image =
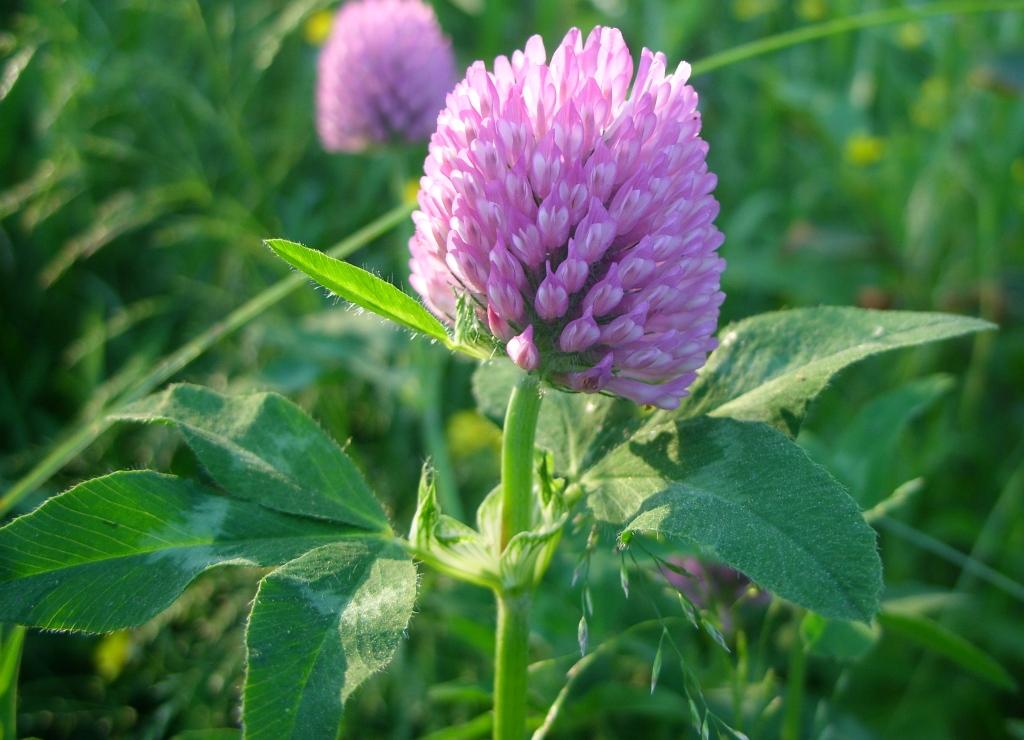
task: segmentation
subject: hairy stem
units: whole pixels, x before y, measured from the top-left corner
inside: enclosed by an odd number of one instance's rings
[[[515,387],[510,398],[504,425],[501,472],[502,482],[501,549],[505,548],[513,536],[530,528],[532,506],[533,456],[536,427],[541,401],[538,378],[527,374]]]
[[[493,737],[497,740],[524,740],[526,732],[526,705],[530,594],[522,591],[504,592],[497,594],[497,623],[494,695],[494,722]]]
[[[497,622],[494,697],[494,726],[493,737],[497,740],[524,740],[526,732],[526,701],[529,627],[530,586],[517,585],[509,588],[503,587],[497,590]],[[515,535],[531,528],[534,444],[541,399],[538,378],[528,375],[523,378],[513,390],[507,410],[503,436],[502,471],[501,549],[505,549]]]

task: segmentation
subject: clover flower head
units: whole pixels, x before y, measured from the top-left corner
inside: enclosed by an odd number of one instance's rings
[[[455,62],[450,41],[442,32],[432,8],[420,0],[354,0],[343,5],[335,16],[331,32],[319,56],[316,92],[317,128],[323,146],[330,151],[358,151],[399,137],[414,142],[429,137],[446,94],[455,82]]]
[[[668,74],[664,55],[643,49],[634,79],[631,55],[618,29],[596,27],[586,38],[572,28],[548,61],[541,38],[534,36],[510,58],[498,57],[491,72],[478,61],[449,95],[430,143],[411,243],[411,283],[435,315],[455,323],[460,302],[472,302],[478,318],[517,365],[571,390],[608,393],[665,408],[676,407],[716,343],[712,337],[724,295],[719,288],[724,262],[716,253],[724,238],[712,222],[720,209],[712,193],[717,181],[706,165],[707,144],[701,139],[696,91],[687,84],[689,66],[684,63]]]

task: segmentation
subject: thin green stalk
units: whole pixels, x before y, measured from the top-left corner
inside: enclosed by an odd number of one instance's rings
[[[862,29],[922,20],[940,15],[955,15],[1024,9],[1024,0],[983,1],[979,0],[969,0],[958,2],[939,2],[924,6],[879,10],[835,19],[799,28],[764,38],[711,55],[692,64],[692,74],[696,76],[726,66],[811,41]]]
[[[495,740],[524,740],[526,733],[526,708],[530,594],[522,591],[497,593],[497,628],[494,693],[494,717],[493,736]]]
[[[501,471],[502,487],[501,548],[505,548],[513,536],[530,528],[532,507],[533,458],[536,428],[541,402],[539,380],[532,374],[523,377],[511,394],[504,424]]]
[[[803,643],[799,635],[795,635],[790,655],[782,733],[782,740],[799,740],[801,736],[803,700],[805,692],[805,677],[806,657]]]
[[[530,594],[529,588],[514,587],[497,589],[497,619],[494,700],[494,740],[524,740],[526,732],[526,707]],[[538,416],[542,399],[538,378],[527,374],[514,388],[509,401],[503,434],[501,544],[503,550],[515,535],[531,527],[534,446]]]
[[[17,680],[25,631],[24,627],[17,625],[0,626],[0,738],[16,738]]]
[[[108,418],[116,409],[141,398],[154,390],[204,353],[219,340],[235,332],[265,312],[308,281],[304,275],[295,271],[233,311],[226,317],[163,359],[143,377],[129,388],[116,400],[76,428],[27,473],[10,487],[0,499],[0,517],[7,512],[27,495],[40,486],[83,451],[114,423]],[[408,217],[413,209],[413,204],[404,204],[395,208],[338,243],[328,251],[332,257],[343,258],[385,233]]]
[[[534,732],[530,740],[546,740],[568,699],[570,692],[582,675],[597,659],[618,646],[639,632],[655,628],[664,630],[669,624],[689,624],[683,617],[668,617],[649,620],[632,625],[600,644],[594,649],[574,662],[565,674],[566,680],[555,699],[550,706],[542,723]],[[551,659],[532,664],[529,669],[535,671],[561,660],[567,656]],[[579,653],[572,653],[573,658]]]
[[[448,359],[448,352],[422,342],[417,348],[418,354],[417,358],[421,377],[422,402],[421,415],[424,444],[433,463],[434,477],[439,503],[446,514],[464,522],[464,513],[445,434],[443,408],[443,389],[444,369]]]
[[[1018,601],[1024,603],[1024,585],[981,561],[967,555],[924,532],[889,517],[883,517],[874,522],[877,526],[915,546],[961,568],[961,573],[983,581],[1001,590]]]

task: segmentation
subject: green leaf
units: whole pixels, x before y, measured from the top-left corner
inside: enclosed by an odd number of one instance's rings
[[[678,411],[658,414],[659,419],[706,414],[769,423],[793,435],[798,431],[808,405],[822,390],[833,376],[845,367],[873,354],[996,328],[993,324],[975,318],[937,313],[869,310],[850,307],[819,307],[761,314],[726,327],[720,334],[721,345],[712,355]]]
[[[449,345],[450,340],[444,326],[416,300],[393,285],[356,266],[333,258],[319,251],[281,239],[272,239],[265,242],[277,255],[324,287],[346,300],[414,331],[425,334]]]
[[[416,569],[409,558],[396,543],[368,539],[327,545],[277,569],[261,581],[247,629],[248,670],[244,692],[244,720],[246,738],[330,738],[337,734],[345,700],[361,683],[389,663],[402,638],[413,609],[416,592]]]
[[[997,687],[1008,690],[1016,690],[1017,684],[1013,677],[992,657],[963,638],[934,621],[925,617],[904,612],[894,612],[886,610],[878,614],[878,621],[886,632],[896,634],[946,658]]]
[[[870,651],[878,641],[880,631],[877,625],[838,619],[828,619],[814,613],[807,613],[801,623],[801,636],[808,652],[814,655],[845,661],[854,661],[860,659]]]
[[[176,425],[189,445],[217,483],[232,495],[283,512],[333,520],[375,531],[387,530],[388,524],[385,515],[363,477],[353,463],[320,427],[297,406],[278,394],[264,393],[226,397],[202,386],[173,385],[166,390],[129,406],[115,414],[118,419],[145,422],[162,422]]]
[[[768,313],[750,318],[722,330],[722,346],[715,351],[678,411],[647,414],[632,402],[596,394],[570,393],[546,387],[537,430],[537,444],[555,455],[555,473],[574,481],[616,446],[644,427],[656,426],[675,419],[707,414],[766,422],[795,435],[809,404],[840,369],[872,354],[994,327],[989,323],[972,318],[932,313],[872,311],[848,307],[824,307]],[[473,377],[474,394],[481,412],[501,423],[511,390],[522,371],[503,358],[480,365]]]
[[[472,378],[472,389],[479,411],[500,425],[502,424],[512,390],[523,376],[525,372],[507,359],[495,359],[481,364],[476,368]]]
[[[844,427],[837,440],[829,446],[835,451],[831,456],[831,468],[839,478],[850,486],[851,493],[863,508],[868,508],[880,502],[893,488],[892,482],[887,480],[893,469],[900,442],[911,422],[930,407],[953,387],[953,378],[946,375],[935,375],[915,380],[889,391],[868,402]]]
[[[286,562],[312,549],[359,531],[310,519],[278,513],[250,503],[217,495],[190,481],[149,471],[123,471],[82,483],[0,529],[0,620],[47,628],[105,632],[142,624],[170,605],[198,573],[221,564],[268,566]]]
[[[877,610],[882,577],[873,530],[865,523],[855,503],[825,469],[812,462],[791,440],[767,425],[704,417],[648,429],[621,445],[584,475],[583,484],[590,492],[589,505],[598,519],[614,523],[625,522],[624,541],[634,532],[662,535],[695,545],[707,555],[741,571],[764,588],[823,615],[867,621]]]

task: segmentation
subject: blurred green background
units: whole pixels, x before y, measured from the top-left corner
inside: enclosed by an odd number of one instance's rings
[[[949,635],[955,634],[996,658],[1010,676],[1024,677],[1024,78],[1024,10],[917,18],[797,44],[695,75],[726,234],[725,321],[780,307],[837,304],[960,312],[997,321],[999,333],[879,358],[845,372],[815,407],[801,441],[868,509],[903,484],[907,503],[877,521],[892,612],[911,615],[910,627],[884,624],[864,655],[842,659],[813,648],[792,607],[743,604],[730,610],[729,655],[684,625],[666,622],[681,653],[665,660],[656,690],[648,689],[661,626],[647,622],[679,608],[657,571],[643,560],[629,600],[624,599],[610,536],[599,540],[590,567],[591,649],[606,644],[576,680],[551,738],[696,737],[688,701],[700,683],[708,708],[752,737],[1024,738],[1024,697]],[[187,451],[162,429],[114,427],[94,438],[89,425],[150,377],[164,358],[289,273],[260,243],[275,235],[325,248],[407,200],[426,146],[352,156],[324,155],[314,135],[312,101],[315,59],[335,3],[318,0],[7,0],[0,11],[0,483],[12,512],[23,513],[76,481],[122,467],[152,467],[202,475]],[[222,388],[276,388],[305,406],[357,459],[403,528],[411,515],[421,460],[446,436],[467,510],[496,482],[499,431],[475,413],[468,383],[472,369],[302,286],[170,376]],[[141,630],[101,638],[32,633],[25,640],[18,696],[19,735],[47,738],[157,737],[237,723],[244,617],[257,574],[226,570],[200,579],[177,606]],[[536,31],[552,49],[569,26],[618,25],[636,54],[644,45],[694,62],[776,33],[869,11],[913,9],[927,4],[825,0],[436,0],[435,7],[462,64],[513,51]],[[360,692],[348,709],[345,737],[477,738],[487,735],[493,611],[488,595],[425,572],[418,613],[395,665]],[[537,614],[532,700],[538,723],[574,661],[581,592],[568,586],[589,529],[582,522],[550,574]],[[351,258],[398,282],[404,280],[409,222],[402,223]],[[75,430],[80,431],[30,485],[15,485]],[[929,644],[921,624],[938,625],[942,638]],[[422,367],[442,367],[437,383]]]

